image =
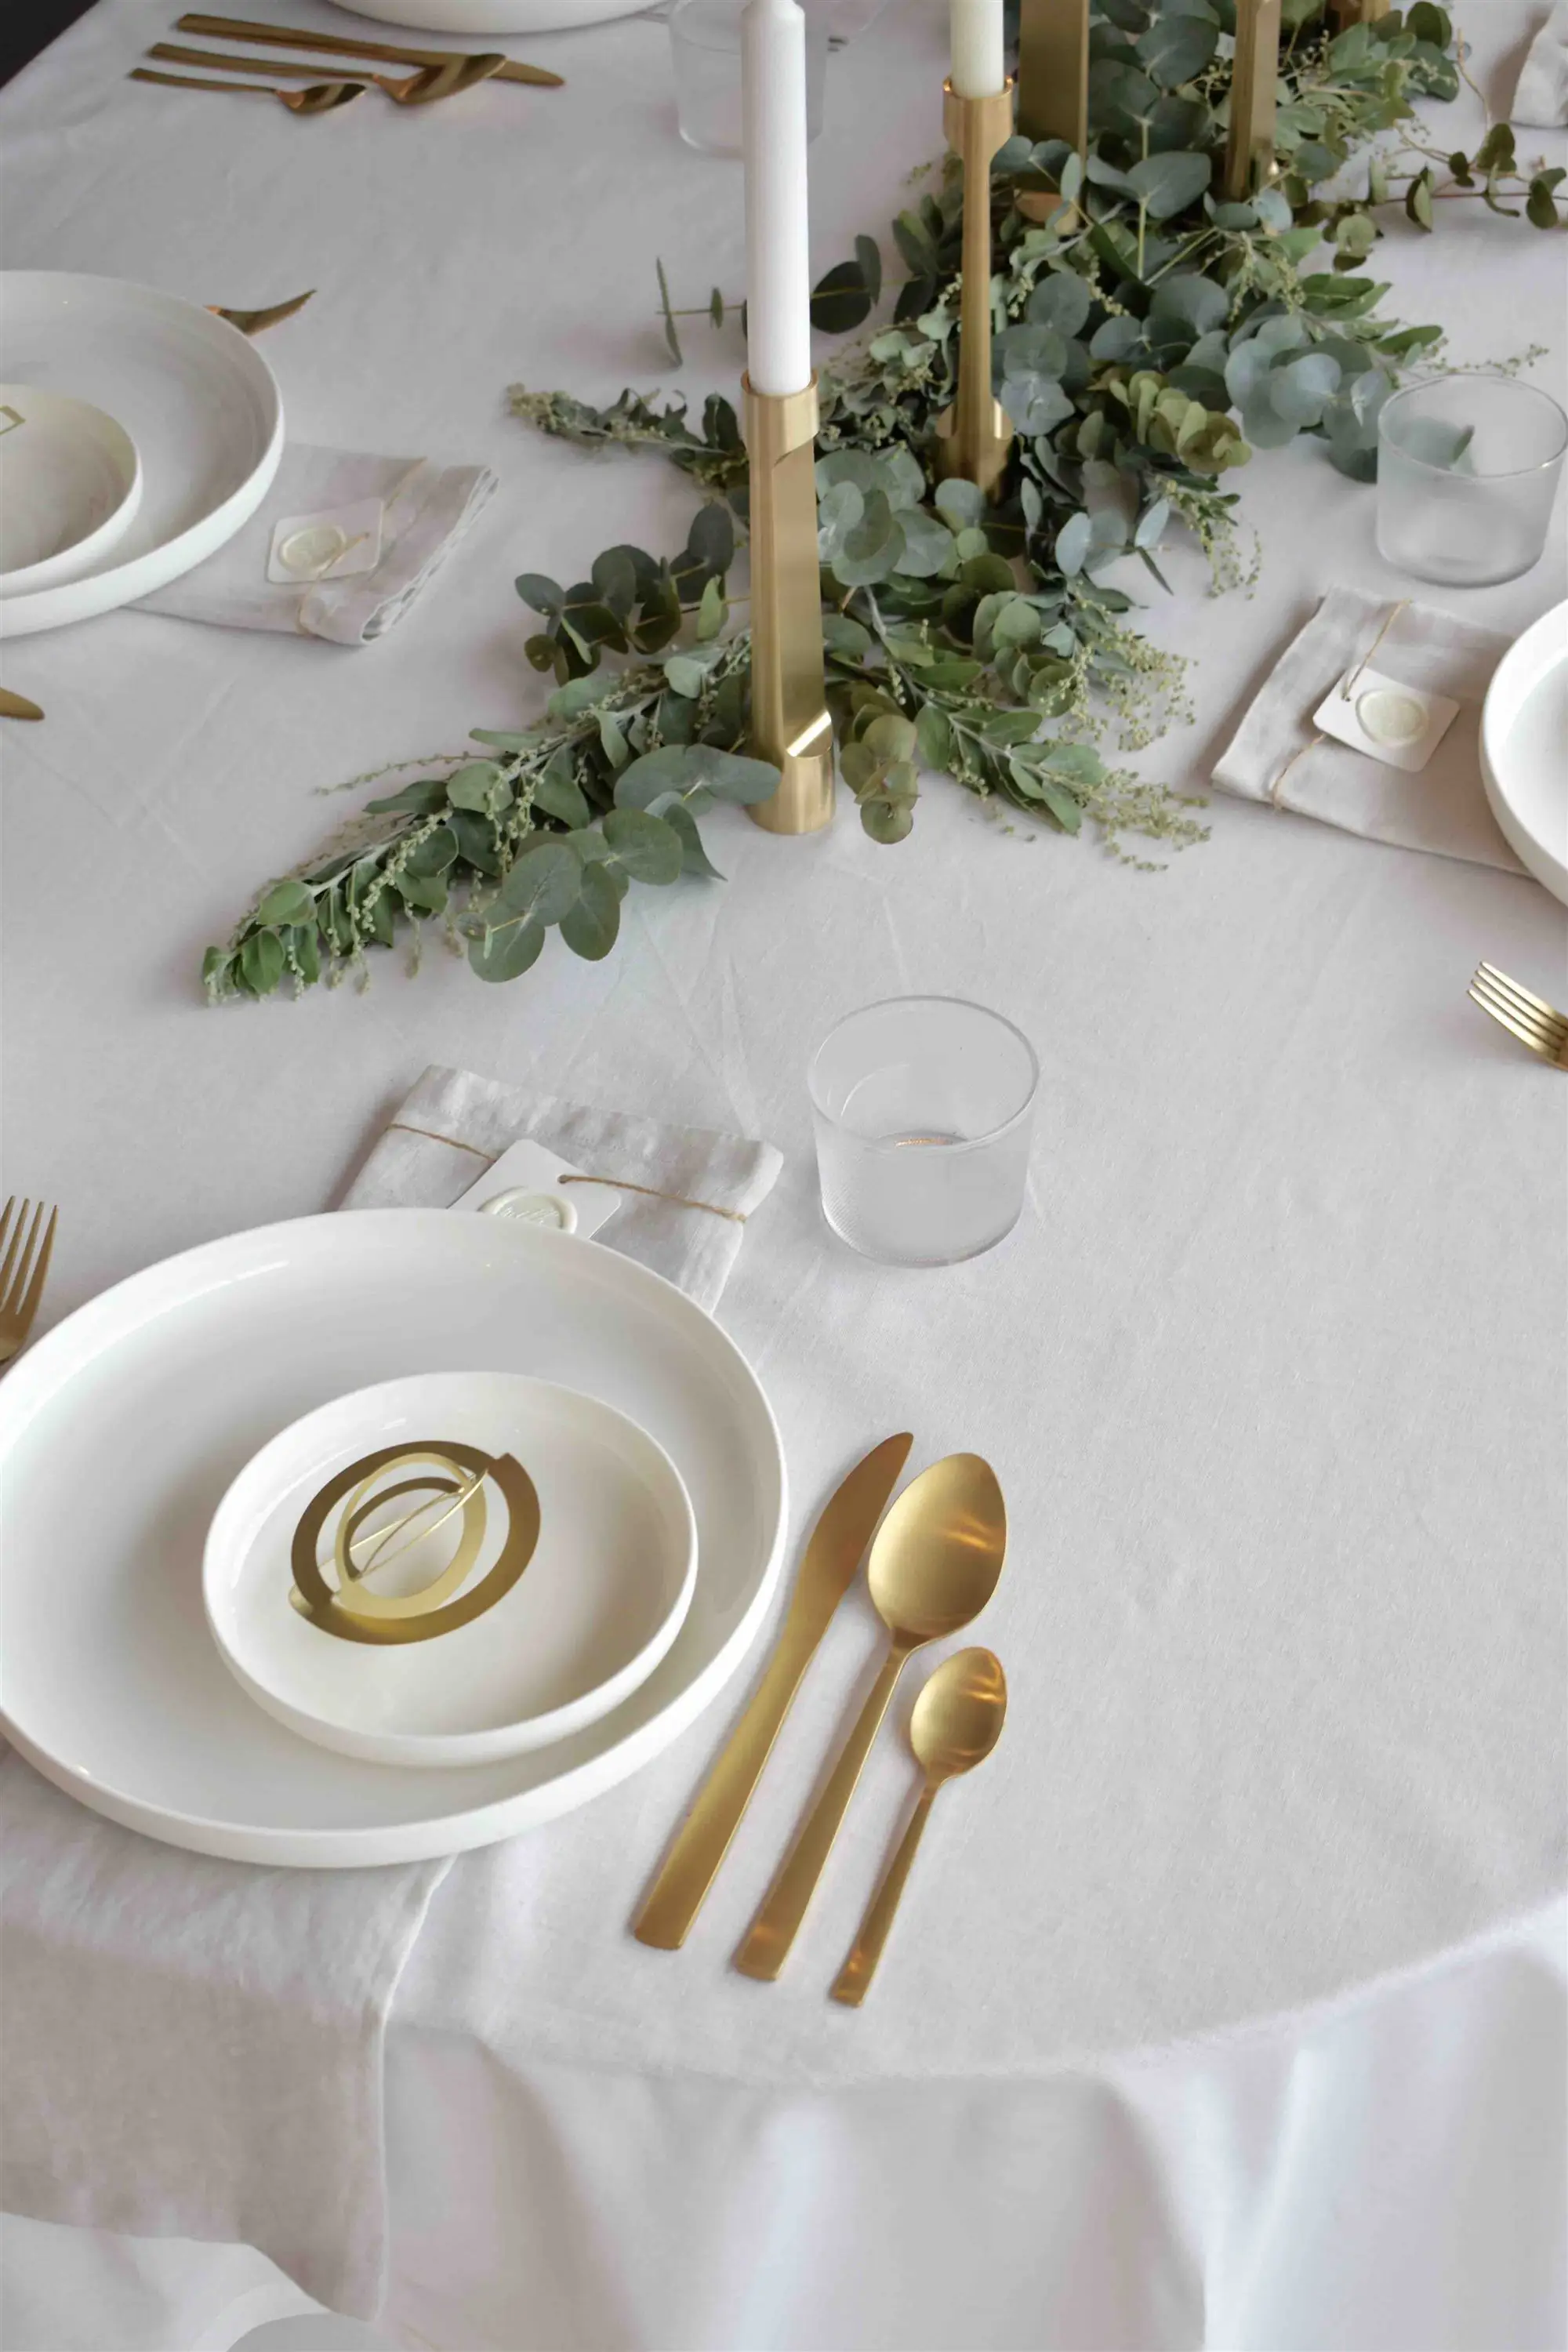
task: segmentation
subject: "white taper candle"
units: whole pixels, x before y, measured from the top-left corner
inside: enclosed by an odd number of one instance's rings
[[[805,17],[796,0],[750,0],[742,20],[742,78],[748,271],[748,373],[754,390],[769,396],[802,391],[811,380]]]
[[[999,93],[1005,84],[1003,0],[951,0],[951,82],[955,94],[972,99]]]

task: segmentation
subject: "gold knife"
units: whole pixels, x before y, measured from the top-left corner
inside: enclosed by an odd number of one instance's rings
[[[347,40],[312,31],[299,31],[271,24],[188,13],[177,20],[176,30],[222,37],[238,37],[273,46],[415,65],[441,64],[463,53],[374,42]],[[507,59],[493,78],[553,88],[564,86],[563,76],[520,61]]]
[[[725,1856],[809,1662],[854,1575],[912,1446],[912,1435],[905,1432],[884,1440],[847,1475],[819,1517],[802,1562],[784,1624],[762,1682],[696,1799],[633,1927],[637,1937],[649,1947],[672,1950],[680,1948]]]
[[[40,720],[45,717],[41,708],[27,698],[8,689],[0,688],[0,716],[25,720]]]

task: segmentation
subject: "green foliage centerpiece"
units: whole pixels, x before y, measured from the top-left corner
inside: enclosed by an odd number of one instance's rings
[[[1334,35],[1314,0],[1285,0],[1274,177],[1246,201],[1219,193],[1234,56],[1235,0],[1093,0],[1088,152],[1014,137],[994,158],[990,186],[996,393],[1016,433],[996,496],[937,474],[937,424],[955,396],[963,194],[952,170],[892,225],[902,270],[891,318],[821,373],[817,482],[828,689],[842,774],[874,839],[896,843],[910,832],[923,771],[1076,835],[1088,820],[1120,855],[1140,835],[1177,847],[1202,836],[1194,803],[1110,765],[1106,747],[1140,748],[1186,710],[1184,665],[1146,643],[1130,594],[1102,575],[1129,555],[1163,588],[1159,550],[1173,530],[1196,537],[1222,589],[1251,577],[1230,478],[1257,457],[1308,434],[1343,474],[1372,480],[1380,407],[1412,362],[1431,366],[1442,329],[1390,319],[1384,286],[1364,271],[1391,206],[1429,230],[1439,201],[1472,200],[1545,231],[1559,228],[1561,173],[1521,168],[1509,126],[1493,124],[1473,155],[1427,144],[1413,101],[1453,98],[1462,71],[1448,16],[1430,0]],[[750,636],[731,625],[728,583],[747,521],[747,457],[732,404],[710,397],[700,415],[627,391],[608,407],[514,386],[511,406],[530,425],[583,446],[657,449],[703,494],[684,551],[671,559],[616,546],[571,587],[526,572],[516,587],[539,621],[525,655],[556,683],[540,719],[515,732],[476,731],[472,749],[375,801],[321,856],[269,887],[204,971],[212,996],[257,995],[363,968],[365,950],[437,919],[482,979],[510,980],[536,961],[551,928],[580,957],[611,950],[627,888],[713,875],[698,821],[716,803],[766,799],[778,772],[748,757]],[[866,327],[883,293],[880,248],[864,236],[813,297],[817,327],[840,335]],[[661,268],[659,285],[672,358],[681,358],[676,313]],[[723,331],[728,305],[716,290],[706,310]]]

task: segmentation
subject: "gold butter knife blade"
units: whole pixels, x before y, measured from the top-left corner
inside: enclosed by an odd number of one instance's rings
[[[177,19],[175,30],[226,38],[237,36],[263,45],[308,49],[328,54],[414,65],[443,64],[459,52],[339,37],[312,31],[290,30],[279,25],[188,13]],[[563,87],[563,78],[554,72],[509,58],[493,78],[548,88]]]
[[[854,1576],[913,1444],[911,1433],[902,1433],[884,1440],[847,1475],[824,1509],[807,1544],[784,1624],[762,1682],[691,1807],[634,1926],[635,1937],[650,1947],[672,1950],[680,1948],[723,1860],[811,1657]]]
[[[41,708],[28,698],[7,689],[0,688],[0,716],[26,720],[41,720],[45,715]]]

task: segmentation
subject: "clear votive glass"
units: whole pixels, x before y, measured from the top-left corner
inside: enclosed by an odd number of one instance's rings
[[[680,135],[689,146],[709,153],[738,157],[742,152],[741,53],[741,22],[747,0],[675,0],[668,16]],[[808,138],[815,141],[822,129],[829,26],[824,12],[806,5],[806,82]]]
[[[830,1227],[858,1253],[891,1264],[929,1267],[954,1263],[987,1251],[1012,1231],[1023,1206],[1038,1076],[1037,1057],[1026,1036],[1007,1019],[975,1004],[946,997],[910,997],[880,1003],[848,1015],[824,1039],[808,1070],[824,1213]]]
[[[1379,417],[1376,534],[1379,551],[1387,562],[1423,580],[1465,587],[1504,582],[1529,571],[1542,555],[1554,496],[1568,446],[1568,419],[1554,400],[1535,387],[1499,374],[1458,374],[1415,383],[1388,398]]]

